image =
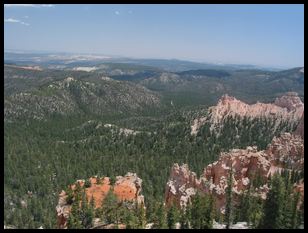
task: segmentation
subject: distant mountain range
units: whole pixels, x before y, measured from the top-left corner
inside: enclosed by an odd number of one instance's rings
[[[127,63],[140,65],[153,67],[161,69],[172,72],[180,72],[189,70],[208,69],[230,70],[247,69],[257,69],[274,71],[283,70],[279,68],[256,66],[257,65],[241,64],[225,64],[205,63],[189,61],[174,59],[141,59],[125,57],[105,55],[91,54],[84,54],[62,53],[21,51],[10,50],[6,50],[4,54],[4,59],[5,63],[10,64],[10,63],[22,65],[26,64],[33,65],[49,66],[52,65],[61,65],[66,67],[70,67],[75,65],[86,66],[93,66],[104,63]]]
[[[296,68],[279,72],[256,70],[232,70],[202,69],[177,72],[168,72],[158,68],[138,64],[124,63],[105,63],[97,66],[90,72],[79,68],[86,68],[73,66],[62,69],[50,69],[39,66],[19,65],[4,65],[5,107],[5,118],[11,120],[19,118],[35,118],[42,119],[53,113],[63,115],[68,115],[78,113],[82,114],[87,113],[102,115],[108,115],[116,113],[127,114],[147,111],[151,108],[154,112],[159,108],[168,109],[172,106],[177,108],[186,107],[194,108],[200,105],[209,106],[214,105],[223,94],[230,94],[248,103],[253,103],[257,101],[270,102],[286,92],[297,92],[302,101],[304,101],[304,75],[303,68]]]

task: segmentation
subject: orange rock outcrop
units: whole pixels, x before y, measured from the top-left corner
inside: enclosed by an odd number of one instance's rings
[[[104,199],[110,190],[112,189],[114,194],[116,195],[119,201],[133,201],[138,204],[144,204],[144,197],[140,194],[142,186],[142,180],[134,173],[128,173],[123,177],[117,175],[116,180],[114,185],[110,185],[110,179],[107,177],[102,178],[94,177],[89,178],[90,186],[85,188],[86,197],[89,202],[93,197],[96,209],[102,206]],[[56,207],[58,222],[58,228],[67,228],[67,221],[69,217],[71,209],[71,204],[67,203],[67,199],[68,195],[63,189],[59,195],[59,199],[58,204]],[[85,180],[77,180],[75,184],[70,185],[69,188],[74,191],[79,183],[82,188],[85,184]]]

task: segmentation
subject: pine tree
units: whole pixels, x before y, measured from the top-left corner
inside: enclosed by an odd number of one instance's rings
[[[147,221],[145,211],[143,204],[139,205],[141,206],[137,206],[137,212],[138,222],[138,226],[142,229],[144,229],[146,225]]]
[[[169,209],[167,213],[167,218],[168,228],[170,229],[174,229],[175,225],[175,224],[178,220],[178,216],[177,207],[174,205],[172,205]]]
[[[139,224],[138,223],[138,219],[132,212],[128,210],[125,217],[124,221],[126,225],[126,229],[137,229]]]
[[[84,187],[87,188],[89,188],[91,185],[91,183],[89,179],[86,179],[85,184],[84,182]]]
[[[298,226],[299,225],[298,220],[299,211],[297,209],[298,201],[299,203],[300,193],[298,192],[295,194],[294,194],[292,206],[291,223],[291,229],[296,229]]]
[[[186,207],[186,211],[184,208],[181,209],[180,214],[180,225],[181,229],[189,229],[189,214],[188,214],[189,212],[188,207]]]
[[[93,211],[94,213],[95,211],[95,201],[93,195],[92,196],[90,202],[90,207]]]
[[[184,210],[183,208],[185,219],[186,220],[184,226],[188,229],[190,229],[192,224],[192,202],[190,201],[186,206]]]
[[[239,209],[240,213],[240,217],[239,217],[238,221],[244,221],[248,223],[248,224],[250,223],[251,215],[252,214],[254,210],[252,209],[251,192],[252,186],[250,182],[247,192],[244,193],[242,199],[241,205]]]
[[[292,215],[293,199],[291,195],[286,191],[285,192],[283,206],[282,214],[282,218],[283,228],[290,229],[292,228]]]
[[[264,216],[262,221],[261,228],[270,229],[278,229],[283,228],[283,209],[285,190],[285,186],[282,177],[278,174],[276,173],[272,178],[270,186],[271,187],[266,199],[264,207]]]
[[[214,205],[213,198],[209,196],[204,195],[200,195],[198,192],[194,197],[192,201],[191,212],[191,225],[193,229],[208,229],[212,228],[213,220],[213,207]]]
[[[117,222],[117,210],[118,202],[117,198],[111,189],[110,189],[106,196],[104,200],[103,210],[104,216],[105,217],[108,224],[114,223]]]
[[[201,198],[199,193],[197,193],[194,197],[192,201],[191,210],[191,225],[193,229],[201,229],[201,224],[202,218],[203,212],[202,214]]]
[[[204,210],[202,222],[201,228],[204,229],[211,229],[213,224],[214,206],[214,200],[212,196],[206,196],[202,197],[202,205],[204,209],[202,210]]]
[[[298,216],[298,220],[297,221],[299,225],[302,225],[304,222],[304,199],[303,199],[301,204],[300,207]]]
[[[157,205],[158,208],[156,208],[156,218],[154,224],[154,228],[159,229],[166,229],[168,228],[167,224],[166,215],[166,211],[164,206],[163,203],[159,203],[161,204]]]
[[[79,211],[79,215],[82,226],[86,229],[90,228],[92,225],[92,220],[94,216],[94,209],[92,209],[88,202],[87,197],[85,191],[83,191],[81,203],[81,207]]]
[[[112,175],[112,177],[111,175],[109,179],[110,185],[114,185],[116,180],[116,177]]]
[[[80,215],[79,200],[76,195],[76,198],[72,205],[71,212],[69,216],[68,223],[67,225],[69,229],[81,229],[83,228],[80,220]]]
[[[232,164],[231,165],[231,166],[228,179],[228,187],[226,189],[226,204],[225,213],[226,229],[229,229],[232,222],[232,188],[233,184],[232,181],[233,177]],[[230,162],[232,163],[232,161]]]
[[[259,227],[261,221],[263,217],[263,200],[259,197],[257,197],[251,196],[251,211],[249,215],[249,223],[255,228]]]

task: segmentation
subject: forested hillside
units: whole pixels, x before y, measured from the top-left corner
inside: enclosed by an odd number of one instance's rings
[[[131,172],[137,173],[143,180],[142,193],[145,197],[146,217],[148,222],[157,222],[157,216],[164,214],[159,206],[163,202],[165,185],[168,179],[170,168],[175,162],[188,164],[200,176],[204,167],[218,159],[220,152],[235,148],[244,148],[255,145],[260,149],[264,150],[274,137],[283,132],[293,132],[298,125],[283,120],[277,127],[274,118],[241,119],[229,117],[225,119],[219,133],[210,130],[211,125],[207,123],[202,126],[197,135],[191,135],[191,124],[195,118],[208,114],[207,106],[212,103],[216,104],[221,95],[227,92],[249,102],[265,99],[272,102],[281,92],[298,90],[300,97],[303,97],[303,86],[301,82],[301,74],[295,77],[287,75],[277,82],[272,73],[263,77],[258,70],[251,76],[245,71],[238,71],[226,76],[224,72],[190,72],[183,74],[166,74],[164,79],[160,75],[132,81],[122,81],[120,76],[105,77],[100,73],[91,72],[50,70],[36,71],[9,67],[5,67],[4,82],[5,86],[4,113],[4,224],[24,228],[57,228],[55,209],[60,191],[78,179],[85,179],[95,175],[113,177]],[[192,223],[198,228],[198,223]]]

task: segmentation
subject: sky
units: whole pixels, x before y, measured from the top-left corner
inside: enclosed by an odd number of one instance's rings
[[[203,62],[230,64],[248,64],[289,68],[303,66],[304,62],[304,4],[290,5],[284,4],[245,5],[193,4],[162,5],[120,4],[58,4],[54,5],[48,4],[4,4],[4,49],[83,53],[113,55],[137,58],[155,58],[178,59]]]

